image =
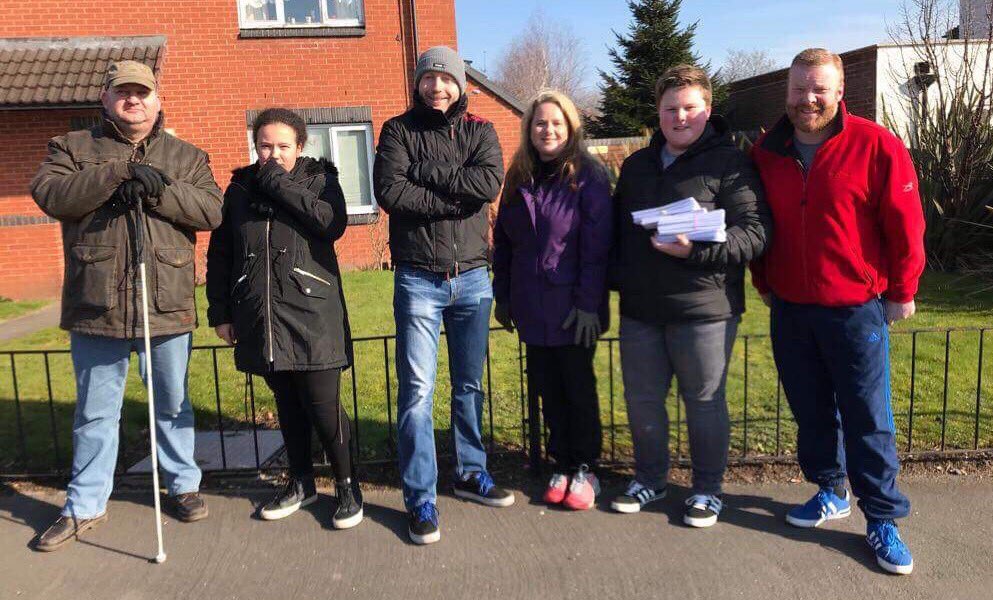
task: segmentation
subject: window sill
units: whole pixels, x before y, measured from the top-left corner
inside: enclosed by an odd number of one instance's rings
[[[327,27],[282,27],[260,28],[239,28],[239,39],[301,38],[324,37],[363,37],[367,34],[365,27]]]
[[[348,215],[348,220],[347,222],[348,226],[361,225],[365,225],[377,223],[380,219],[380,213],[377,209],[375,212],[365,213],[353,213]]]

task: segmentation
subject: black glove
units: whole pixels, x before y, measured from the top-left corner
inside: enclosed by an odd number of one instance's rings
[[[249,208],[254,212],[263,218],[268,219],[272,218],[275,213],[275,208],[266,196],[256,196],[249,205]]]
[[[278,187],[278,182],[281,177],[288,174],[286,170],[274,160],[270,159],[261,165],[257,171],[255,177],[256,186],[261,190],[267,193],[274,193]]]
[[[506,330],[509,332],[513,332],[514,326],[510,315],[509,306],[499,302],[494,304],[494,317],[499,324]]]
[[[145,190],[143,185],[140,181],[133,179],[129,179],[120,184],[111,197],[111,206],[116,210],[123,213],[135,209],[144,199]]]
[[[588,348],[593,346],[601,333],[599,317],[594,313],[573,308],[562,325],[562,330],[568,330],[574,323],[576,328],[574,343],[576,345],[582,345]]]
[[[147,198],[160,197],[166,186],[173,184],[173,182],[168,176],[152,166],[146,164],[130,162],[128,166],[129,173],[132,181],[140,182],[145,192],[144,197]]]

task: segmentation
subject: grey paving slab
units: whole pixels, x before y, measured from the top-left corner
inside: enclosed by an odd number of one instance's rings
[[[283,446],[283,439],[280,430],[260,430],[254,432],[250,430],[229,431],[222,434],[216,431],[197,431],[195,435],[195,462],[204,471],[213,471],[225,469],[252,469],[260,464],[265,465]],[[127,473],[151,473],[151,456],[148,455],[130,467]],[[258,455],[256,455],[256,439],[257,441]]]
[[[0,323],[0,341],[6,341],[18,338],[46,328],[58,326],[60,317],[60,302],[55,301],[40,309],[18,317]]]
[[[988,507],[993,496],[993,481],[948,478],[903,482],[915,508],[901,528],[915,553],[916,572],[910,577],[887,576],[877,568],[863,541],[864,520],[858,515],[819,530],[794,530],[781,520],[789,503],[800,501],[811,492],[808,486],[787,484],[729,486],[722,522],[710,530],[692,530],[679,524],[683,489],[653,511],[621,516],[601,510],[574,513],[544,508],[519,491],[514,507],[493,510],[446,497],[441,497],[442,541],[422,548],[407,542],[399,492],[390,490],[367,492],[367,520],[351,531],[330,530],[331,501],[326,497],[308,509],[281,522],[262,522],[251,517],[265,493],[208,495],[211,517],[197,524],[182,524],[167,518],[164,528],[168,561],[158,566],[145,559],[155,551],[149,494],[116,494],[109,507],[110,521],[62,551],[46,555],[29,550],[29,540],[57,514],[61,494],[10,494],[0,499],[0,598],[88,599],[239,598],[413,598],[418,599],[755,598],[987,599],[993,589],[993,520]]]

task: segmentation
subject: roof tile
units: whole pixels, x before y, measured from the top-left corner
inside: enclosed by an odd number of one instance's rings
[[[156,70],[164,57],[165,36],[136,36],[130,37],[26,38],[0,38],[0,107],[39,107],[77,104],[90,105],[98,103],[104,74],[112,61],[134,57]]]

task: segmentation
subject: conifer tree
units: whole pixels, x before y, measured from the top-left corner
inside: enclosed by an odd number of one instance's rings
[[[654,129],[659,125],[653,87],[660,75],[670,67],[682,63],[700,65],[700,58],[692,51],[696,22],[681,28],[677,20],[682,0],[627,0],[634,19],[626,35],[614,32],[617,46],[608,52],[615,68],[611,74],[600,70],[602,98],[600,106],[601,116],[589,124],[592,137],[620,137],[640,135],[646,129]]]

